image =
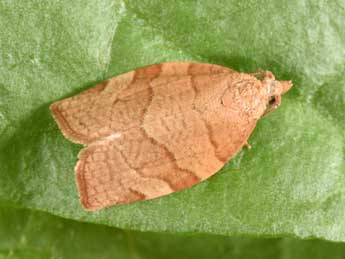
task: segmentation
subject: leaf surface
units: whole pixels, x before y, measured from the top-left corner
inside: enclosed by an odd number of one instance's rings
[[[78,257],[84,259],[90,258],[115,259],[137,258],[148,259],[163,258],[172,259],[176,258],[183,259],[198,258],[202,259],[215,258],[226,258],[243,259],[247,258],[270,259],[291,259],[324,258],[335,259],[345,257],[345,244],[316,240],[299,240],[287,238],[277,239],[235,238],[213,235],[187,235],[141,232],[123,230],[87,223],[82,223],[64,219],[45,213],[4,207],[0,207],[0,258],[37,259],[55,259],[62,258],[66,259]]]
[[[45,211],[75,220],[99,223],[126,229],[162,232],[180,232],[251,236],[294,236],[302,238],[314,237],[331,240],[345,241],[345,140],[345,78],[345,33],[343,24],[345,19],[345,2],[340,0],[330,2],[305,0],[279,1],[214,1],[117,1],[111,0],[86,2],[81,0],[72,1],[62,0],[50,2],[36,0],[18,1],[0,0],[0,203]],[[48,107],[52,102],[77,93],[106,78],[146,65],[175,60],[215,63],[245,72],[263,69],[272,71],[278,79],[292,80],[295,86],[283,99],[283,104],[278,110],[261,120],[249,141],[253,148],[249,150],[244,149],[219,173],[195,187],[155,200],[114,207],[93,213],[83,211],[79,203],[73,170],[80,146],[71,143],[62,136],[51,116]]]

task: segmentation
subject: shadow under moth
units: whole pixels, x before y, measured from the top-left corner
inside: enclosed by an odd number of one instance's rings
[[[109,79],[75,96],[53,103],[50,108],[53,116],[64,136],[73,142],[85,145],[78,155],[78,161],[75,167],[75,172],[81,203],[85,209],[91,211],[114,205],[150,199],[166,195],[199,183],[214,174],[245,145],[257,122],[263,115],[279,106],[281,101],[281,96],[292,87],[291,81],[277,81],[270,71],[259,71],[252,73],[241,73],[219,65],[187,62],[169,62],[145,67]]]

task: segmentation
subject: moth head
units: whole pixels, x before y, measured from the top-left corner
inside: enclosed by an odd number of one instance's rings
[[[267,92],[268,97],[274,97],[282,95],[288,91],[293,85],[291,81],[280,81],[276,80],[274,75],[269,71],[258,71],[250,74],[254,75],[254,76],[261,81]]]
[[[270,97],[279,96],[287,92],[292,86],[292,82],[290,81],[280,81],[276,80],[274,75],[269,71],[257,71],[259,72],[254,72],[253,74],[257,79],[261,80],[263,84],[267,91],[267,95]]]
[[[275,80],[272,82],[270,82],[268,90],[270,91],[268,92],[270,97],[279,96],[285,94],[293,85],[291,81],[281,81]]]

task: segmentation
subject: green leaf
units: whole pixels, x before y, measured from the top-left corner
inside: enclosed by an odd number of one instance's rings
[[[228,235],[317,237],[324,239],[345,241],[345,140],[345,78],[345,33],[344,29],[345,2],[340,0],[328,2],[305,0],[263,1],[218,1],[214,0],[194,1],[89,1],[77,0],[44,1],[36,0],[18,1],[0,0],[0,203],[36,209],[77,220],[105,224],[122,228],[146,231],[183,232],[197,232]],[[241,71],[270,70],[280,79],[292,79],[295,87],[284,97],[282,107],[259,122],[250,140],[252,150],[242,150],[221,172],[195,187],[155,200],[114,207],[93,213],[83,211],[79,203],[73,170],[80,147],[63,138],[49,112],[48,105],[59,99],[75,94],[101,80],[141,66],[172,60],[186,60],[221,64]]]
[[[336,259],[345,257],[345,244],[314,240],[276,239],[263,239],[233,238],[209,235],[179,235],[151,233],[118,230],[113,228],[91,224],[81,223],[56,217],[46,213],[0,207],[0,258],[16,258],[20,259],[43,258],[55,259],[60,258],[68,259],[77,257],[82,259],[91,258],[113,259],[118,258],[140,258],[144,259],[165,258],[170,259],[177,258],[182,259],[189,258],[232,258],[236,259],[255,258],[293,259],[322,258]]]

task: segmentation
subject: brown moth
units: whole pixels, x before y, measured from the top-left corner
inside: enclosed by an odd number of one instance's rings
[[[159,197],[189,187],[202,181],[214,174],[245,145],[257,122],[267,111],[277,108],[281,101],[281,96],[292,87],[291,81],[277,81],[270,71],[260,71],[248,74],[235,71],[225,67],[209,64],[185,62],[171,62],[144,67],[109,79],[75,96],[53,103],[50,108],[55,119],[64,136],[74,142],[86,145],[78,155],[79,160],[75,166],[76,179],[80,194],[81,203],[86,210],[96,210],[113,205],[127,203]]]

